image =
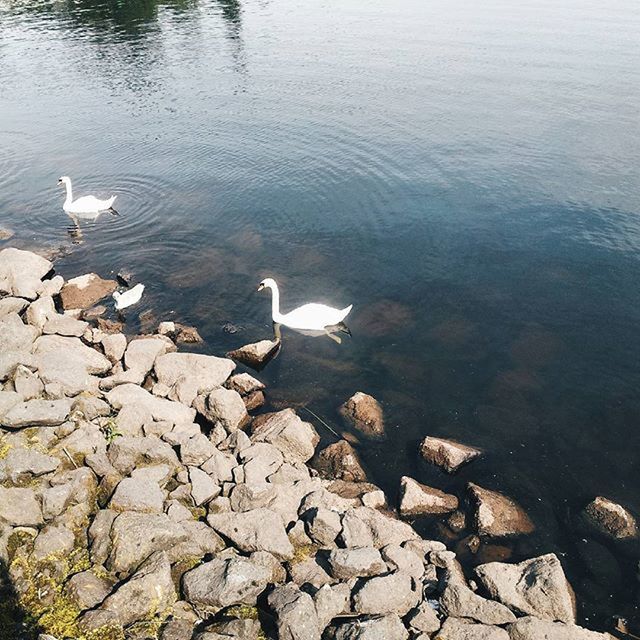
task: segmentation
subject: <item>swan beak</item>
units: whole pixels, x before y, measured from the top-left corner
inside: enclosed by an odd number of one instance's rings
[[[63,184],[62,180],[58,180],[57,185],[59,186]]]
[[[264,285],[262,284],[260,284],[257,289],[258,292],[262,291],[264,289]]]

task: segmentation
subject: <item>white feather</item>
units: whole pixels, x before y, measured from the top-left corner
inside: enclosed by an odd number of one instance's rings
[[[117,291],[112,294],[115,301],[115,306],[116,310],[121,310],[139,302],[143,294],[145,286],[141,283],[136,285],[131,289],[121,293]]]

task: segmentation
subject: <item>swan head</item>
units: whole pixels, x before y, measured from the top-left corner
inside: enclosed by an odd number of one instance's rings
[[[66,176],[61,176],[63,177],[60,177],[57,183],[58,186],[63,185],[70,185],[71,181],[70,177]]]
[[[275,289],[277,289],[277,285],[275,281],[271,278],[265,278],[259,285],[257,291],[261,291],[266,288]]]

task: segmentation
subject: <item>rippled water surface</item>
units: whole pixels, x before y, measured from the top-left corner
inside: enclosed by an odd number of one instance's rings
[[[635,616],[637,554],[586,538],[574,526],[574,515],[595,495],[605,495],[640,513],[640,8],[636,2],[528,1],[518,3],[405,0],[396,2],[269,0],[103,2],[0,2],[0,226],[14,231],[13,246],[48,248],[59,256],[57,270],[66,277],[93,270],[105,276],[126,267],[148,286],[142,305],[127,315],[131,332],[171,318],[197,325],[206,340],[205,350],[215,354],[270,335],[269,299],[254,290],[266,274],[280,281],[285,309],[312,299],[355,307],[349,322],[354,337],[338,344],[285,331],[282,354],[259,375],[269,385],[271,405],[303,404],[340,428],[335,408],[357,389],[372,393],[384,403],[389,437],[384,445],[360,445],[373,480],[395,495],[402,474],[463,496],[466,481],[504,491],[525,506],[538,526],[535,535],[511,545],[515,559],[540,552],[559,552],[579,597],[581,621],[608,629],[611,615]],[[419,461],[416,444],[427,433],[484,447],[487,455],[451,478]],[[55,182],[62,173],[72,176],[77,193],[117,194],[120,217],[103,216],[74,233]],[[446,535],[439,522],[417,522],[430,535]],[[485,560],[496,549],[486,548],[468,563]],[[224,333],[225,322],[237,325],[237,334]]]

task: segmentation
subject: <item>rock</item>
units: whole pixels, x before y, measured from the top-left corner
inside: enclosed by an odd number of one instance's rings
[[[201,558],[207,555],[216,554],[224,549],[226,545],[222,538],[217,534],[204,522],[194,520],[192,515],[190,519],[181,523],[182,528],[187,536],[187,540],[171,548],[168,553],[172,562],[180,561],[185,559],[192,562],[193,558]]]
[[[15,351],[0,351],[0,382],[5,380],[14,373],[15,370],[18,365],[23,365],[33,370],[37,369],[36,359],[31,353]]]
[[[201,466],[202,470],[206,472],[219,486],[224,482],[228,482],[232,480],[232,476],[233,470],[238,464],[236,459],[233,455],[224,453],[214,448],[213,452]],[[195,454],[193,452],[190,457],[195,458]],[[183,455],[183,463],[184,461],[184,453]]]
[[[16,392],[12,391],[0,391],[0,423],[3,416],[13,407],[21,403],[22,403],[23,399],[22,395]]]
[[[155,364],[157,381],[170,389],[169,398],[179,400],[190,407],[198,395],[206,394],[221,386],[227,379],[236,366],[231,360],[213,356],[189,353],[168,353],[157,358]]]
[[[422,557],[417,553],[407,548],[402,547],[398,544],[385,546],[382,550],[382,557],[388,565],[389,569],[406,573],[412,577],[417,583],[421,582],[422,577],[425,572],[425,566]]]
[[[523,615],[529,615],[548,620],[557,620],[567,623],[576,623],[575,598],[572,589],[566,578],[559,560],[555,554],[549,554],[524,561],[518,564],[510,564],[494,562],[476,567],[476,574],[493,599],[498,600],[517,613]]]
[[[478,534],[494,537],[503,537],[529,534],[534,530],[534,526],[525,511],[514,501],[500,493],[488,490],[469,482],[468,487],[471,498],[475,505],[474,524]]]
[[[410,540],[418,539],[416,532],[407,524],[390,517],[376,510],[365,507],[357,507],[346,512],[343,518],[343,526],[341,537],[345,547],[361,547],[372,546],[379,549],[390,544],[401,544]]]
[[[109,460],[116,470],[123,475],[128,475],[138,466],[166,464],[173,470],[180,466],[177,456],[171,446],[154,436],[138,437],[117,437],[111,444],[108,451]]]
[[[157,551],[168,551],[178,544],[187,540],[188,535],[180,524],[175,522],[167,514],[150,514],[130,512],[124,512],[115,518],[111,527],[110,537],[113,544],[106,564],[107,568],[118,573],[128,574],[153,553]]]
[[[81,315],[81,319],[89,322],[96,321],[103,315],[107,312],[106,306],[102,305],[98,305],[82,311]]]
[[[52,264],[49,260],[30,252],[12,248],[7,248],[0,251],[0,293],[5,293],[10,295],[33,300],[42,292],[43,288],[41,280],[52,268]]]
[[[265,389],[265,385],[254,377],[247,373],[241,373],[230,377],[227,383],[228,387],[229,388],[236,391],[244,396],[248,395],[256,391],[261,391]]]
[[[320,626],[313,600],[310,595],[301,591],[297,586],[286,584],[275,588],[268,596],[268,603],[275,614],[279,640],[320,640],[322,630]]]
[[[317,555],[312,555],[301,560],[288,563],[288,571],[290,580],[298,586],[308,589],[310,587],[314,590],[331,583],[334,582],[331,577],[320,564]]]
[[[363,547],[359,548],[333,549],[330,554],[328,559],[331,575],[338,580],[347,580],[358,577],[371,577],[379,575],[387,571],[387,567],[378,550],[372,547]]]
[[[446,619],[442,627],[436,636],[437,640],[509,640],[510,636],[505,630],[499,627],[490,625],[474,623],[468,620],[451,617]],[[543,638],[539,638],[536,640],[543,640]]]
[[[127,346],[127,341],[125,336],[120,333],[116,333],[112,334],[107,334],[102,338],[101,343],[103,347],[105,355],[109,360],[110,362],[115,364],[121,360]]]
[[[121,586],[100,605],[99,610],[112,612],[120,625],[126,626],[138,621],[160,615],[170,607],[177,599],[175,588],[171,576],[171,566],[167,555],[163,552],[159,552],[147,559],[131,578]]]
[[[27,401],[40,397],[44,391],[44,385],[37,375],[27,368],[22,365],[18,365],[15,371],[13,380],[15,391],[21,395],[23,400]]]
[[[207,521],[210,526],[221,535],[231,540],[236,547],[244,552],[267,551],[281,560],[291,559],[294,554],[294,550],[287,536],[281,517],[268,509],[260,508],[242,513],[230,513],[208,514]]]
[[[259,620],[250,618],[236,619],[215,623],[207,627],[205,631],[196,635],[194,640],[253,640],[265,638]],[[190,634],[187,638],[191,639]]]
[[[365,482],[367,477],[357,453],[353,447],[345,440],[341,440],[328,446],[319,453],[317,460],[314,466],[326,477],[339,479],[350,482]]]
[[[14,236],[14,232],[9,229],[2,227],[0,227],[0,241],[5,241],[13,237]]]
[[[212,457],[219,453],[213,443],[202,433],[198,433],[183,443],[180,447],[180,458],[185,465],[195,466],[199,466],[203,464]],[[224,480],[230,480],[231,476],[229,473],[229,477]]]
[[[35,540],[32,556],[36,560],[42,560],[51,556],[55,556],[63,558],[69,555],[74,550],[75,537],[73,533],[63,525],[51,525],[44,528],[39,534]]]
[[[203,415],[214,424],[220,424],[228,433],[244,427],[249,421],[249,417],[244,403],[240,394],[235,391],[221,387],[212,391],[208,396],[207,401],[207,412]]]
[[[509,626],[509,636],[510,640],[614,640],[613,636],[607,633],[600,633],[588,630],[578,626],[545,620],[540,620],[533,617],[524,617]]]
[[[14,405],[2,418],[0,424],[9,428],[16,428],[42,426],[56,426],[61,424],[67,420],[71,409],[71,400],[67,399],[62,399],[58,400],[32,400]]]
[[[443,492],[439,490],[422,484],[407,476],[402,476],[401,481],[400,514],[404,516],[415,516],[433,514],[442,514],[454,511],[458,508],[458,501],[457,497]]]
[[[0,317],[10,314],[21,314],[24,309],[28,306],[28,302],[22,298],[10,297],[0,298]]]
[[[474,592],[468,587],[461,568],[457,561],[454,559],[446,564],[444,581],[445,587],[440,600],[442,611],[452,617],[460,617],[472,619],[483,624],[492,625],[506,624],[515,621],[515,615],[504,605],[484,598]],[[432,561],[435,554],[431,553]]]
[[[251,424],[252,442],[266,442],[272,444],[282,452],[285,461],[292,463],[299,462],[305,462],[311,458],[319,441],[319,437],[313,425],[300,419],[292,409],[286,409],[276,413],[268,414],[257,419]]]
[[[81,611],[90,609],[101,603],[110,593],[113,585],[107,580],[96,575],[93,571],[89,570],[76,574],[71,577],[65,586],[65,594]]]
[[[272,445],[267,443],[256,443],[242,450],[239,455],[240,459],[244,464],[245,480],[246,484],[254,484],[265,482],[267,478],[278,471],[282,465],[284,460],[283,454],[279,449]]]
[[[195,418],[195,411],[179,402],[175,402],[154,396],[137,385],[131,384],[126,384],[116,387],[107,394],[107,401],[116,409],[120,409],[124,406],[130,404],[138,405],[148,410],[155,421],[166,421],[174,424],[193,423]]]
[[[95,305],[98,301],[111,294],[117,289],[117,282],[113,280],[104,280],[94,273],[89,273],[69,280],[62,288],[60,295],[62,305],[64,309],[87,309]]]
[[[9,450],[4,460],[0,459],[0,480],[7,479],[14,485],[29,480],[34,477],[49,473],[55,471],[61,462],[55,457],[44,454],[35,449],[29,449],[21,447],[14,447]]]
[[[53,296],[58,295],[64,284],[64,280],[62,276],[56,274],[53,278],[44,280],[42,284],[43,288],[41,296]]]
[[[339,410],[341,414],[345,419],[347,423],[365,436],[372,439],[382,439],[385,435],[384,421],[382,408],[375,398],[362,392],[356,392],[345,404],[341,406]]]
[[[30,325],[25,325],[19,315],[15,313],[10,313],[0,318],[0,353],[16,351],[31,351],[33,344],[39,333],[38,329]]]
[[[638,538],[638,529],[636,521],[633,515],[622,506],[604,497],[598,496],[584,508],[584,515],[587,521],[595,530],[609,538],[615,540],[624,540]]]
[[[42,296],[30,304],[25,314],[26,322],[42,331],[43,328],[49,319],[57,315],[53,298],[50,296]]]
[[[236,557],[229,558],[217,558],[203,564],[185,573],[182,580],[182,585],[186,599],[204,613],[216,613],[222,608],[238,604],[255,605],[257,597],[267,586],[270,576],[269,570],[244,558]]]
[[[483,451],[451,440],[428,436],[420,443],[420,454],[424,459],[450,473],[455,473],[460,467],[481,455]]]
[[[408,618],[409,625],[416,631],[430,635],[436,632],[440,629],[441,624],[435,610],[426,602],[421,602],[416,609],[411,612]]]
[[[204,342],[203,339],[196,328],[191,326],[187,326],[176,322],[175,329],[176,327],[176,334],[175,339],[178,344],[199,344]]]
[[[109,508],[115,511],[134,511],[144,513],[163,513],[164,494],[157,482],[148,479],[131,477],[123,479],[117,486],[109,504]]]
[[[69,316],[59,314],[55,314],[50,317],[43,326],[42,330],[44,334],[56,334],[64,336],[70,336],[81,337],[89,326],[87,322],[77,320]]]
[[[191,485],[191,494],[196,506],[200,506],[205,504],[220,494],[221,489],[214,479],[213,479],[203,471],[196,467],[189,467],[189,478]]]
[[[276,487],[268,483],[265,482],[257,484],[249,485],[244,483],[240,483],[235,485],[231,492],[230,499],[230,504],[233,511],[240,512],[245,512],[253,509],[270,506],[276,497]]]
[[[141,373],[143,378],[151,371],[157,358],[162,355],[175,348],[172,342],[163,337],[146,337],[132,340],[128,345],[124,354],[124,364],[126,370],[133,370]]]
[[[331,620],[339,615],[349,612],[350,604],[350,589],[348,585],[344,583],[333,585],[325,585],[316,591],[313,597],[320,628],[324,630]]]
[[[353,592],[353,605],[356,612],[363,614],[385,614],[394,613],[402,617],[418,604],[421,595],[413,589],[411,576],[401,572],[397,572],[388,575],[374,577],[366,580],[359,590]]]
[[[37,526],[43,523],[41,506],[33,488],[5,488],[0,485],[0,523],[4,523],[10,526]]]
[[[397,615],[391,614],[386,616],[358,619],[339,625],[335,630],[331,640],[408,640],[409,635],[406,629]]]
[[[259,371],[276,355],[280,348],[280,340],[263,340],[256,343],[248,344],[236,350],[228,352],[227,356],[252,368]]]
[[[309,537],[317,544],[323,547],[328,547],[335,546],[335,541],[338,535],[341,533],[342,527],[340,514],[334,511],[323,508],[311,510],[311,512],[307,519],[306,528]]]

